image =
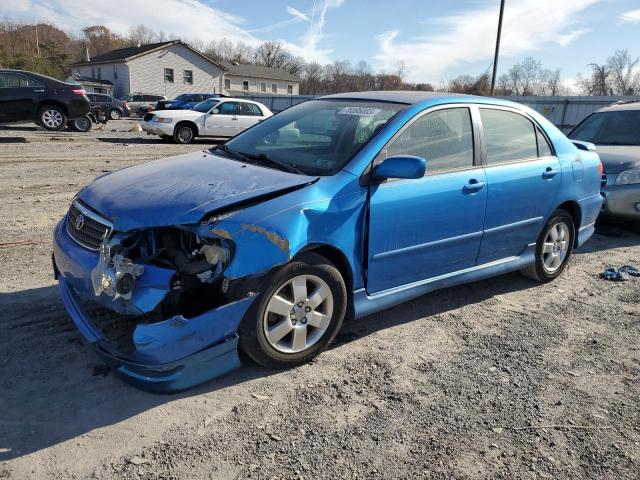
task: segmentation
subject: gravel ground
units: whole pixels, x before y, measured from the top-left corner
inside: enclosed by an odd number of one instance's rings
[[[574,256],[567,271],[554,283],[540,286],[514,274],[437,292],[345,325],[335,344],[312,363],[289,371],[268,371],[245,361],[241,369],[181,395],[155,396],[126,386],[102,365],[67,317],[51,276],[50,239],[54,223],[63,215],[77,190],[104,172],[148,160],[210,147],[213,141],[181,147],[129,130],[132,121],[110,122],[105,131],[82,134],[63,132],[54,134],[23,125],[0,128],[0,322],[0,479],[123,478],[127,479],[290,478],[532,478],[640,479],[640,279],[615,284],[597,278],[607,265],[640,264],[640,234],[617,226],[605,226]]]

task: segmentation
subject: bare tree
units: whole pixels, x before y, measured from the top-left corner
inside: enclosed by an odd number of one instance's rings
[[[148,44],[153,43],[159,41],[158,34],[151,28],[143,24],[138,25],[130,28],[128,35],[124,38],[128,46],[136,46]]]
[[[638,57],[634,59],[631,55],[628,50],[616,50],[614,54],[607,59],[607,67],[609,72],[610,80],[609,88],[617,95],[633,95],[638,89],[638,82],[640,79],[638,74],[635,70],[640,61]]]

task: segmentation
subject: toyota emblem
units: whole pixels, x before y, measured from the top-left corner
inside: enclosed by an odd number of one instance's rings
[[[81,230],[83,227],[85,223],[85,217],[81,214],[79,215],[78,215],[75,221],[75,229],[77,230]]]

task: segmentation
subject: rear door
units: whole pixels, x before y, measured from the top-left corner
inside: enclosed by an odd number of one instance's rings
[[[483,160],[488,186],[487,208],[484,232],[478,260],[480,264],[519,255],[529,244],[534,243],[555,202],[561,182],[561,172],[559,163],[548,140],[537,125],[528,117],[514,109],[484,106],[479,109],[483,136]]]
[[[260,109],[257,105],[251,103],[245,102],[239,102],[239,113],[238,115],[239,131],[242,131],[254,125],[259,122],[262,118],[262,113]]]
[[[472,126],[472,107],[454,106],[432,110],[419,115],[400,131],[382,151],[376,161],[395,155],[415,155],[426,159],[426,172],[423,178],[406,180],[392,179],[370,187],[369,233],[367,291],[373,293],[448,274],[475,266],[482,235],[487,196],[486,181],[479,150],[475,147],[478,143],[477,131]]]
[[[235,136],[238,132],[239,127],[238,118],[238,113],[239,107],[238,102],[227,101],[219,103],[216,107],[207,117],[205,121],[206,135],[216,137],[230,137]]]
[[[0,120],[9,121],[32,120],[36,113],[35,111],[39,101],[45,97],[46,91],[45,86],[38,82],[22,74],[11,72],[0,73]]]

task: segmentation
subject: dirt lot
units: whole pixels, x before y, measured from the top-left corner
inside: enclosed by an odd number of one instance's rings
[[[170,396],[147,395],[124,384],[101,365],[66,314],[51,276],[50,239],[55,222],[63,215],[76,191],[103,172],[156,158],[210,147],[210,141],[190,146],[170,145],[137,132],[128,133],[131,121],[110,122],[105,132],[51,134],[26,125],[0,129],[0,320],[0,479],[139,478],[149,479],[190,478],[560,478],[627,479],[640,477],[640,279],[615,284],[597,278],[605,265],[640,264],[640,234],[607,225],[575,255],[567,272],[555,282],[541,287],[515,274],[442,291],[345,325],[335,345],[310,365],[287,371],[266,371],[248,362],[238,371],[183,394]]]

